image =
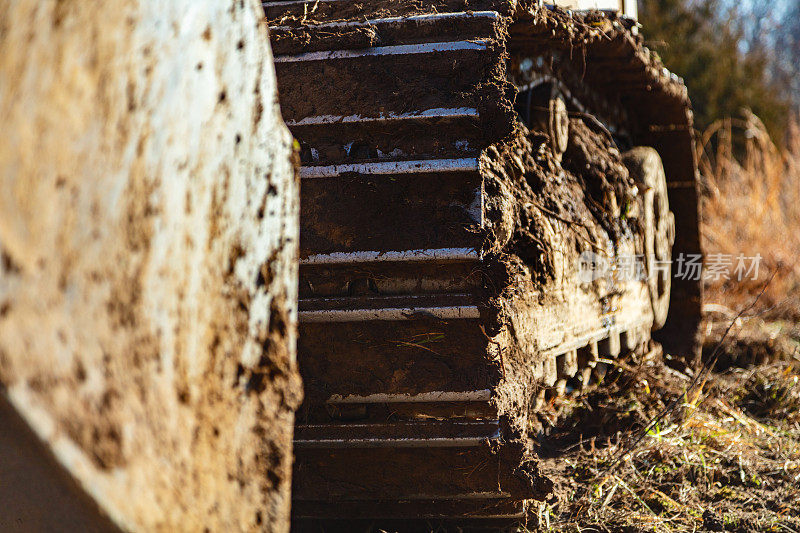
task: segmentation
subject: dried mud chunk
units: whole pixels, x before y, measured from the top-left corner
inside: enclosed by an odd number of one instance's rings
[[[589,199],[588,205],[590,209],[614,238],[617,239],[624,233],[618,221],[627,215],[629,207],[634,201],[635,185],[622,161],[619,151],[609,133],[598,124],[590,126],[580,119],[570,119],[570,140],[562,163],[564,168],[579,178]]]

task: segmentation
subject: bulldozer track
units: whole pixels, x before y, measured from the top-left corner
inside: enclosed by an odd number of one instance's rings
[[[659,150],[667,172],[670,201],[679,223],[675,251],[699,250],[690,113],[684,87],[641,48],[626,26],[611,15],[593,14],[614,29],[596,30],[582,19],[563,25],[564,13],[510,2],[473,2],[474,11],[453,9],[454,2],[432,2],[428,10],[407,2],[377,2],[359,11],[351,0],[265,2],[284,118],[302,147],[299,366],[306,385],[306,399],[296,421],[293,515],[297,528],[324,520],[416,518],[481,521],[514,521],[524,516],[527,500],[546,493],[546,482],[537,470],[527,441],[528,417],[548,396],[590,383],[593,367],[626,351],[645,350],[654,320],[645,284],[626,285],[620,294],[602,295],[567,285],[538,287],[527,281],[500,286],[493,272],[501,246],[487,237],[498,222],[490,217],[488,183],[496,170],[486,158],[490,147],[504,147],[516,124],[509,82],[521,89],[557,79],[575,112],[595,114],[613,133]],[[664,331],[692,335],[699,287],[677,284],[672,289],[680,298]],[[577,63],[562,51],[575,48],[583,52],[584,79],[577,80]],[[661,109],[642,109],[659,101]]]

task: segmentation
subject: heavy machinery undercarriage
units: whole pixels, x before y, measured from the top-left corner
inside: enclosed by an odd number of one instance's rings
[[[533,2],[448,0],[414,1],[293,0],[266,2],[283,116],[301,146],[301,235],[299,364],[307,395],[296,421],[293,514],[296,526],[337,519],[458,519],[477,524],[523,518],[527,499],[545,496],[550,484],[537,468],[530,442],[535,410],[552,395],[590,383],[596,362],[648,346],[652,330],[672,352],[690,354],[700,315],[700,287],[696,282],[670,278],[669,259],[680,254],[699,254],[697,189],[690,110],[685,88],[643,45],[633,20],[603,11],[570,12]],[[585,279],[586,255],[619,265],[619,258],[643,256],[646,279],[620,277],[619,270]]]

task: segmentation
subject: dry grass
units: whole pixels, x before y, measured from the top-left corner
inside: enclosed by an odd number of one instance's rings
[[[779,148],[770,138],[760,120],[749,112],[741,120],[729,119],[719,121],[698,137],[698,156],[704,195],[702,234],[707,262],[716,254],[755,256],[759,253],[763,258],[757,280],[707,280],[707,301],[740,310],[750,302],[773,272],[777,273],[756,309],[772,318],[800,319],[800,203],[800,125],[796,122],[792,125],[785,145]]]
[[[534,504],[527,526],[530,531],[800,531],[800,388],[797,363],[785,362],[712,374],[699,390],[684,394],[692,381],[691,375],[668,368],[659,358],[618,362],[607,384],[582,398],[564,398],[552,407],[558,418],[550,433],[542,438],[543,445],[557,446],[541,466],[557,483],[556,498]],[[654,414],[677,398],[679,407],[631,447]]]

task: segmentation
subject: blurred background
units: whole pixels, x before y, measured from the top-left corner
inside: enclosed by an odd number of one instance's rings
[[[775,275],[753,311],[768,319],[797,321],[800,317],[800,187],[800,3],[796,0],[759,1],[711,0],[639,0],[639,15],[647,45],[659,54],[669,69],[684,78],[693,104],[697,134],[697,147],[704,197],[703,236],[707,260],[713,254],[763,256],[757,280],[740,281],[736,279],[707,280],[707,301],[738,310],[752,303],[770,276]]]

